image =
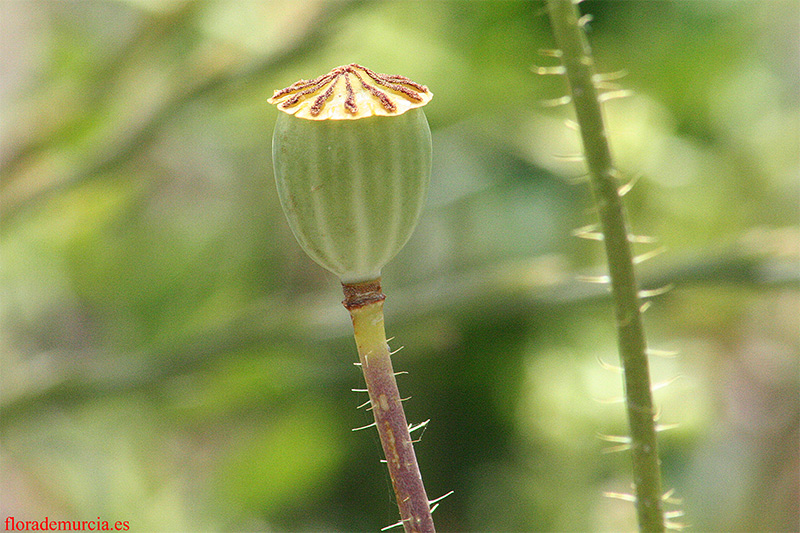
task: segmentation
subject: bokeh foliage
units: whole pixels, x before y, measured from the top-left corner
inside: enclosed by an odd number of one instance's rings
[[[598,434],[625,434],[622,405],[595,401],[620,396],[621,377],[598,363],[616,364],[614,329],[605,289],[575,279],[603,272],[601,247],[571,235],[593,221],[587,187],[571,183],[582,174],[577,135],[562,124],[571,111],[540,104],[563,94],[563,80],[535,75],[532,66],[556,64],[536,51],[553,46],[549,27],[538,2],[150,1],[0,2],[2,225],[0,377],[0,509],[3,517],[129,520],[136,531],[375,530],[398,520],[376,435],[349,430],[370,422],[350,388],[362,388],[348,320],[336,280],[308,260],[294,241],[278,205],[269,157],[275,109],[265,102],[273,90],[352,61],[427,84],[436,95],[426,110],[434,135],[434,174],[428,207],[410,244],[384,271],[388,331],[404,349],[394,357],[411,421],[432,420],[416,449],[431,498],[455,490],[434,515],[441,531],[616,531],[635,528],[633,508],[601,493],[629,491],[629,461],[625,453],[607,454]],[[658,237],[659,243],[636,245],[641,253],[665,245],[667,252],[641,265],[641,282],[647,289],[674,283],[674,290],[656,299],[644,318],[652,347],[681,351],[677,358],[653,358],[654,382],[680,378],[655,393],[664,424],[680,424],[660,437],[666,487],[674,487],[695,530],[796,530],[798,511],[798,384],[800,107],[797,2],[586,1],[581,9],[594,15],[589,34],[601,70],[629,72],[619,83],[635,96],[607,103],[612,147],[625,175],[642,177],[626,198],[634,232]]]

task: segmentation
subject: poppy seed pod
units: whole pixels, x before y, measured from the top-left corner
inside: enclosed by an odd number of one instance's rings
[[[290,226],[299,244],[313,260],[338,276],[344,284],[378,279],[383,266],[400,251],[414,230],[425,198],[431,171],[431,140],[429,127],[422,108],[433,97],[427,88],[404,77],[380,74],[356,64],[334,68],[330,73],[312,80],[303,80],[276,92],[269,101],[279,108],[272,144],[274,172],[280,201]]]

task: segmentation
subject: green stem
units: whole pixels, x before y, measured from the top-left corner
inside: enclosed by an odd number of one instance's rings
[[[361,366],[368,389],[372,410],[394,489],[402,523],[406,532],[433,533],[434,529],[430,506],[419,469],[397,385],[385,333],[383,311],[384,296],[381,291],[380,280],[369,282],[343,285],[345,299],[343,303],[350,313]]]
[[[664,528],[661,494],[661,485],[653,402],[645,339],[641,317],[639,298],[626,222],[604,124],[597,89],[593,82],[594,69],[591,51],[578,18],[578,10],[571,0],[548,0],[548,7],[556,40],[561,52],[581,134],[587,164],[603,233],[616,315],[620,356],[623,364],[627,411],[630,425],[635,496],[640,531],[663,532]]]

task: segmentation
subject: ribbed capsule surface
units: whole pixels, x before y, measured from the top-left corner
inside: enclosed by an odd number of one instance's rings
[[[431,168],[431,137],[426,118],[420,107],[395,116],[374,116],[353,120],[335,120],[313,121],[282,113],[278,115],[273,138],[273,163],[279,197],[291,229],[300,245],[312,259],[338,276],[345,283],[376,279],[384,265],[401,250],[414,230],[426,195]]]
[[[399,252],[414,230],[426,195],[431,169],[431,139],[429,127],[422,107],[433,97],[427,88],[404,77],[379,74],[359,65],[351,64],[335,68],[328,74],[312,80],[302,80],[277,92],[270,100],[283,112],[278,114],[273,137],[273,166],[279,197],[291,229],[300,245],[312,259],[338,276],[344,284],[377,279],[384,265]]]

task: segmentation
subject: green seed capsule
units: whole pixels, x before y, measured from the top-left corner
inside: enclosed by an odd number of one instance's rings
[[[422,107],[433,96],[426,88],[400,76],[386,76],[352,64],[335,69],[330,73],[314,80],[302,80],[276,93],[270,102],[277,103],[280,110],[273,137],[273,165],[280,200],[290,226],[299,243],[312,259],[338,276],[344,284],[377,279],[383,266],[400,251],[414,230],[425,198],[431,170],[431,136]]]

